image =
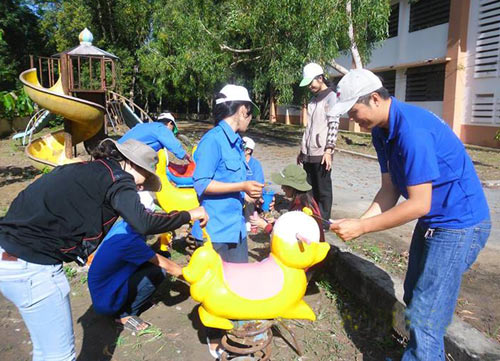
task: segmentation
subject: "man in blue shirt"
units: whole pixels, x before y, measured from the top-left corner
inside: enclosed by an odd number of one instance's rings
[[[166,112],[159,115],[155,122],[149,123],[141,123],[136,125],[121,137],[117,142],[122,143],[128,139],[134,139],[151,146],[157,153],[160,149],[164,148],[173,153],[178,159],[185,160],[190,160],[190,157],[183,148],[181,142],[174,136],[177,132],[177,125],[175,119],[171,113]]]
[[[453,315],[463,273],[470,267],[485,244],[490,232],[489,208],[481,185],[470,158],[461,142],[445,122],[427,110],[401,102],[390,96],[376,75],[366,69],[354,69],[343,77],[338,85],[339,101],[332,110],[332,116],[347,113],[350,119],[371,131],[382,175],[382,186],[367,211],[358,219],[344,219],[334,222],[330,228],[346,242],[366,233],[384,230],[418,219],[411,242],[408,268],[404,284],[404,300],[407,306],[406,314],[410,338],[402,359],[406,361],[413,360],[444,360],[444,335]],[[398,204],[400,194],[407,200]]]
[[[165,148],[176,156],[178,159],[190,161],[191,160],[189,154],[183,149],[182,145],[175,135],[178,131],[177,125],[174,116],[169,112],[164,112],[159,115],[154,123],[141,123],[136,125],[121,137],[118,141],[120,144],[129,139],[134,139],[146,144],[153,148],[157,153],[160,149]],[[139,192],[141,202],[147,209],[152,210],[156,208],[153,195],[149,192]]]

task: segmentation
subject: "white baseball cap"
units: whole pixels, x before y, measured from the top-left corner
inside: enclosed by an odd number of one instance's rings
[[[255,148],[255,144],[254,140],[248,137],[243,137],[242,140],[244,144],[244,148],[254,150]]]
[[[250,99],[248,91],[245,87],[231,84],[227,84],[219,91],[227,97],[221,98],[216,99],[216,104],[220,104],[226,102],[234,101],[245,102],[249,102],[256,107],[258,106]]]
[[[318,64],[316,63],[308,63],[303,69],[303,78],[299,85],[301,87],[309,85],[317,76],[324,74],[323,68]]]
[[[175,119],[173,115],[169,112],[164,112],[159,115],[156,120],[159,121],[166,123],[172,122],[173,124],[173,129],[174,135],[178,133],[178,127]]]
[[[383,87],[382,83],[379,77],[372,72],[366,69],[353,69],[343,76],[337,86],[337,102],[328,113],[329,116],[339,116],[348,112],[354,105],[360,97],[367,95]]]

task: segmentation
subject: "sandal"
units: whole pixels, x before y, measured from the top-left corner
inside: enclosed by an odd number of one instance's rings
[[[210,346],[211,342],[211,341],[208,335],[206,339],[209,352],[212,357],[217,360],[221,357],[224,351],[224,350],[221,345],[218,345],[214,351]]]
[[[125,323],[120,322],[120,320],[116,320],[116,322],[124,328],[133,332],[139,332],[148,329],[151,325],[152,324],[143,320],[137,316],[130,316]],[[141,324],[142,325],[145,324],[148,326],[145,328],[140,328]]]

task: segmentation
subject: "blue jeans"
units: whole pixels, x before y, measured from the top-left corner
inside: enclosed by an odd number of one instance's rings
[[[128,282],[128,296],[127,300],[120,310],[117,315],[118,318],[123,318],[129,316],[137,316],[148,308],[151,304],[150,300],[152,296],[161,283],[165,280],[165,271],[160,267],[149,262],[146,262],[138,268],[136,272],[131,276]]]
[[[214,249],[220,256],[223,261],[233,263],[248,263],[248,246],[247,237],[246,237],[242,239],[241,238],[239,243],[212,243]],[[195,240],[198,247],[203,246],[203,241]]]
[[[402,358],[403,361],[445,361],[444,338],[447,326],[451,323],[458,296],[463,273],[474,263],[480,251],[485,245],[491,231],[491,222],[486,220],[472,227],[460,229],[426,228],[418,224],[414,231],[410,249],[408,269],[404,284],[404,300],[407,306],[406,313],[406,320],[410,335],[409,341]]]
[[[1,259],[4,251],[0,246],[0,290],[5,297],[16,305],[30,333],[33,346],[33,361],[64,361],[75,360],[74,336],[69,293],[70,287],[63,270],[62,264],[54,265],[41,265],[27,262],[20,259],[14,261]]]

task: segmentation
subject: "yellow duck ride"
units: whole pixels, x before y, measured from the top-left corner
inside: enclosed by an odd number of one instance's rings
[[[224,262],[215,251],[210,240],[194,252],[188,265],[183,270],[184,279],[191,284],[190,291],[192,298],[201,303],[199,310],[200,319],[205,326],[229,330],[233,328],[232,320],[250,320],[282,318],[316,320],[315,314],[303,299],[307,285],[305,270],[324,260],[331,246],[324,242],[319,243],[320,233],[318,224],[312,217],[301,211],[293,211],[285,214],[276,221],[271,238],[271,255],[261,262],[237,264]]]
[[[194,188],[180,188],[173,185],[167,177],[167,167],[168,163],[167,156],[164,149],[161,149],[158,153],[158,163],[156,169],[156,174],[160,177],[162,185],[161,191],[156,193],[157,198],[160,205],[165,212],[170,212],[176,210],[181,211],[186,210],[190,210],[199,206],[198,199]]]

